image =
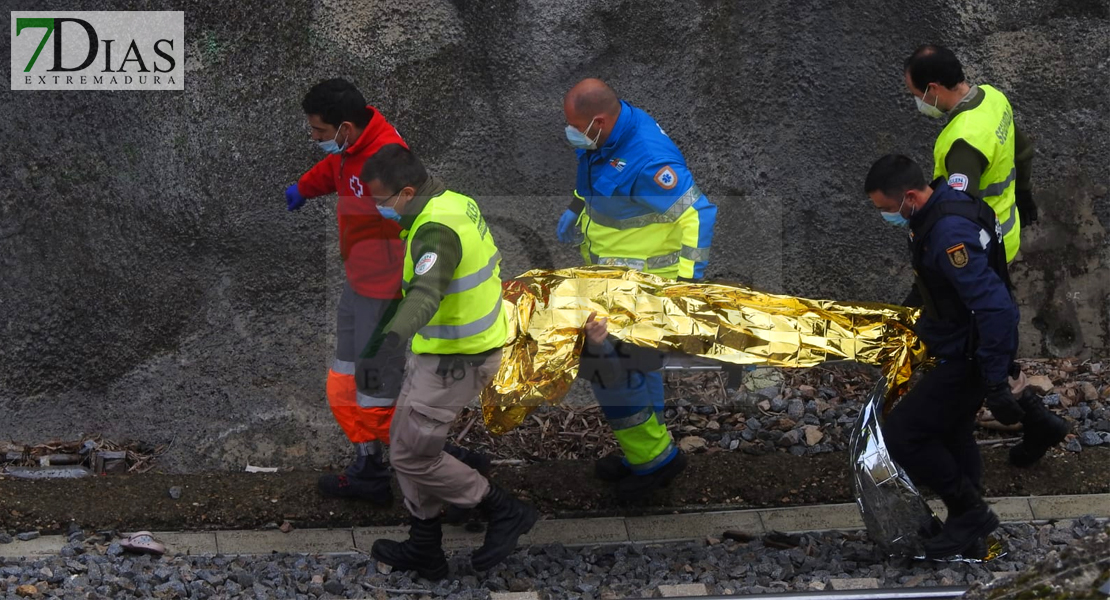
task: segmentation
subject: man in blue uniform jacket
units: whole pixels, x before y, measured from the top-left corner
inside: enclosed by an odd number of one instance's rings
[[[884,425],[884,437],[891,455],[917,485],[926,485],[938,493],[949,511],[942,530],[925,541],[926,557],[939,559],[956,555],[970,556],[983,551],[982,539],[1000,524],[997,517],[981,497],[982,460],[973,433],[977,414],[984,401],[998,421],[1009,425],[1020,421],[1025,411],[1014,397],[1009,384],[1009,369],[1016,354],[1019,312],[1011,292],[1000,228],[989,205],[949,186],[942,177],[928,184],[919,166],[906,156],[888,155],[875,162],[867,176],[864,190],[889,224],[910,227],[910,245],[917,287],[924,299],[923,311],[915,330],[937,362],[892,410]]]
[[[703,279],[709,256],[717,209],[696,185],[680,150],[647,113],[621,100],[609,86],[597,79],[585,79],[574,86],[564,97],[565,133],[568,143],[576,149],[578,162],[574,199],[560,221],[557,232],[560,241],[579,244],[585,264],[621,266],[671,279],[694,281]],[[667,485],[685,469],[686,461],[663,422],[663,380],[658,352],[619,343],[615,338],[607,342],[599,341],[584,351],[580,376],[590,380],[596,396],[623,452],[598,460],[595,471],[599,478],[616,483],[618,498],[633,501],[645,498],[651,491]],[[608,378],[594,376],[611,366],[622,375]],[[605,339],[605,319],[595,322],[600,341]],[[623,364],[606,366],[614,360]]]

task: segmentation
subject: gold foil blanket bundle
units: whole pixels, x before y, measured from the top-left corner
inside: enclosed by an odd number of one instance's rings
[[[483,417],[491,432],[498,434],[511,430],[539,405],[558,402],[569,389],[578,372],[578,361],[583,342],[582,327],[590,312],[609,319],[609,333],[624,342],[726,363],[780,367],[809,367],[828,361],[851,360],[880,367],[888,382],[887,401],[903,393],[914,366],[924,359],[924,347],[911,330],[917,310],[876,303],[838,302],[769,294],[741,286],[716,283],[683,283],[617,267],[595,266],[557,270],[533,270],[504,283],[504,300],[509,316],[509,335],[498,374],[482,394]]]

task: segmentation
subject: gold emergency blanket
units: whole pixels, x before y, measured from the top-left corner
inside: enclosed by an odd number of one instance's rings
[[[591,311],[609,319],[609,333],[622,341],[676,353],[697,356],[726,363],[780,367],[809,367],[831,360],[849,360],[879,366],[890,383],[887,395],[888,401],[902,394],[914,367],[925,358],[924,347],[911,330],[917,310],[875,303],[833,302],[762,293],[745,287],[710,283],[683,283],[617,267],[594,266],[551,271],[533,270],[504,283],[503,296],[509,316],[509,333],[498,375],[482,393],[483,416],[489,430],[497,435],[515,428],[540,404],[559,402],[575,379],[583,342],[582,327]]]

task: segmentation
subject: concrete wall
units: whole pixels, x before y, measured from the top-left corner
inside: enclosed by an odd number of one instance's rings
[[[1023,252],[1013,272],[1021,295],[1023,355],[1106,355],[1110,344],[1110,202],[1107,197],[1110,167],[1110,7],[1090,0],[856,1],[849,2],[440,0],[171,2],[70,2],[70,9],[185,9],[189,68],[184,92],[0,92],[4,113],[0,124],[0,437],[30,442],[88,431],[174,444],[163,464],[176,469],[340,460],[345,445],[326,408],[322,383],[331,349],[335,292],[340,284],[332,199],[319,199],[296,215],[285,212],[281,190],[321,156],[307,141],[298,102],[312,82],[337,75],[353,79],[451,187],[479,197],[506,256],[504,272],[575,264],[574,252],[553,242],[553,227],[572,185],[574,157],[562,142],[561,96],[584,76],[603,76],[624,97],[652,113],[681,147],[701,188],[721,206],[710,275],[802,296],[898,301],[909,287],[904,233],[883,224],[862,193],[862,179],[874,158],[897,149],[931,165],[930,147],[942,124],[919,116],[901,81],[901,61],[919,43],[934,41],[957,49],[973,82],[989,82],[1009,94],[1019,124],[1037,140],[1035,182],[1042,222],[1023,234]],[[17,1],[10,10],[50,9],[54,4]]]

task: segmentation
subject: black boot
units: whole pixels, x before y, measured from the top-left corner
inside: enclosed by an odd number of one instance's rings
[[[630,474],[617,483],[617,498],[624,502],[635,502],[647,498],[651,493],[660,488],[667,487],[687,466],[687,456],[679,449],[671,461],[656,471],[645,475]]]
[[[939,560],[958,555],[972,554],[979,551],[982,540],[999,526],[998,518],[970,483],[965,481],[960,490],[952,496],[944,497],[943,501],[948,508],[949,514],[939,535],[924,541],[925,558]]]
[[[473,451],[451,444],[445,444],[443,451],[452,456],[477,471],[484,477],[489,477],[492,464],[488,456],[478,452]]]
[[[486,571],[498,564],[515,550],[519,536],[528,532],[538,519],[538,513],[535,508],[512,496],[507,492],[491,483],[489,491],[477,507],[487,516],[489,522],[483,545],[472,554],[472,565],[476,570]]]
[[[439,518],[424,520],[411,517],[409,538],[403,542],[383,539],[376,540],[372,545],[371,554],[375,559],[396,569],[408,571],[415,571],[422,577],[433,580],[443,579],[448,575],[449,566],[442,548],[442,530]]]
[[[489,457],[481,453],[450,444],[445,444],[443,451],[475,470],[488,479],[492,465]],[[448,504],[444,514],[444,522],[449,525],[460,525],[469,522],[476,513],[475,509],[463,508]]]
[[[1028,387],[1017,401],[1026,412],[1022,420],[1023,428],[1023,440],[1011,448],[1009,455],[1011,464],[1018,467],[1029,467],[1041,459],[1048,449],[1063,441],[1070,429],[1066,421],[1045,407],[1040,397]]]
[[[624,461],[622,456],[614,453],[606,456],[595,461],[595,477],[603,481],[610,482],[618,482],[628,476],[633,474],[632,470]]]
[[[989,553],[989,548],[987,538],[978,539],[970,546],[961,553],[961,556],[966,559],[982,561],[986,559]]]
[[[380,443],[359,444],[359,455],[343,474],[324,474],[318,480],[319,491],[326,497],[368,500],[379,505],[391,505],[393,501],[390,470],[383,458],[384,451]]]

